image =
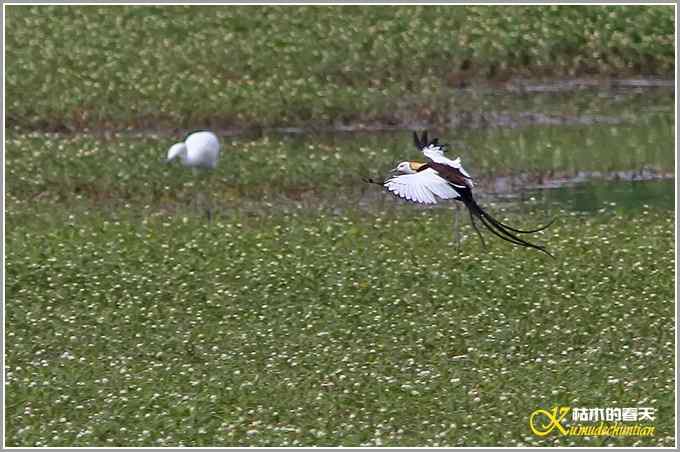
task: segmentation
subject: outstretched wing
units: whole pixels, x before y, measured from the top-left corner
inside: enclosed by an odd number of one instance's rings
[[[448,144],[440,144],[438,138],[433,139],[429,142],[427,132],[425,130],[419,138],[416,132],[413,133],[414,141],[417,148],[423,152],[424,156],[441,167],[435,169],[440,171],[445,170],[442,176],[458,186],[464,186],[473,187],[472,178],[462,166],[460,157],[453,160],[443,156]],[[456,171],[447,171],[443,166],[448,167]],[[456,176],[451,178],[446,176]]]
[[[409,201],[426,204],[433,204],[437,203],[437,197],[444,199],[455,199],[461,197],[454,188],[444,179],[437,174],[437,172],[431,169],[426,169],[415,174],[408,174],[393,177],[384,182],[384,186],[391,192],[396,195]]]
[[[429,144],[422,149],[423,154],[429,159],[433,161],[442,163],[445,161],[454,162],[444,156],[445,145],[435,144]]]

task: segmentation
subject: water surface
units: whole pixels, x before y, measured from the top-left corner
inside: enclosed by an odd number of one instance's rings
[[[595,212],[604,209],[611,209],[622,211],[636,212],[651,208],[673,210],[675,206],[675,179],[665,179],[663,180],[631,181],[590,181],[574,185],[555,188],[527,191],[522,195],[526,197],[532,197],[539,203],[549,208],[553,207],[580,212]]]

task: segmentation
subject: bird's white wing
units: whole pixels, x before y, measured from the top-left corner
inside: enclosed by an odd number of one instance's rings
[[[451,185],[437,174],[437,172],[431,169],[427,169],[417,173],[396,176],[385,181],[385,187],[391,192],[400,197],[414,202],[428,204],[435,204],[437,201],[437,197],[444,199],[454,199],[460,196]]]
[[[444,147],[441,145],[433,145],[431,144],[422,149],[423,154],[429,159],[434,162],[448,165],[458,169],[462,168],[460,162],[460,158],[456,158],[454,161],[444,156]]]
[[[423,149],[423,153],[427,158],[436,163],[447,165],[459,170],[465,177],[469,179],[468,183],[465,184],[471,187],[474,186],[472,178],[466,170],[462,166],[460,157],[455,158],[457,159],[452,160],[444,156],[443,146],[439,145],[429,145]]]
[[[215,134],[209,131],[199,131],[189,135],[185,141],[187,147],[197,149],[201,152],[205,152],[216,155],[219,153],[219,140]]]
[[[216,135],[209,131],[198,131],[188,135],[185,141],[188,151],[188,166],[199,166],[211,168],[216,168],[220,147],[219,141]]]
[[[423,154],[428,158],[433,161],[439,162],[442,158],[448,160],[444,156],[444,146],[438,145],[429,144],[422,149]]]

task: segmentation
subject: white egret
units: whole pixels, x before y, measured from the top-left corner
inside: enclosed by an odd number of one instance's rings
[[[207,130],[198,130],[188,133],[185,137],[184,141],[172,145],[168,151],[166,162],[167,163],[178,157],[183,165],[188,167],[214,169],[217,165],[220,149],[220,143],[218,137],[213,133]]]
[[[168,151],[165,162],[168,163],[179,157],[182,166],[191,167],[196,174],[200,169],[211,170],[216,168],[218,161],[220,149],[220,143],[218,138],[213,132],[206,130],[198,130],[187,133],[183,141],[172,145]],[[205,211],[209,220],[212,216],[212,211],[209,204]],[[203,189],[206,184],[202,181]]]

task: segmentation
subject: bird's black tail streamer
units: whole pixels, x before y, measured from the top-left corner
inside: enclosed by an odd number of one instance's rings
[[[495,235],[506,241],[517,245],[535,249],[540,251],[553,258],[555,257],[542,246],[536,245],[521,238],[514,235],[511,231],[522,233],[537,232],[546,228],[552,224],[554,220],[547,225],[535,230],[528,231],[520,230],[510,227],[498,221],[481,208],[476,202],[469,191],[461,193],[461,199],[469,210],[471,214],[478,218],[487,229]]]

